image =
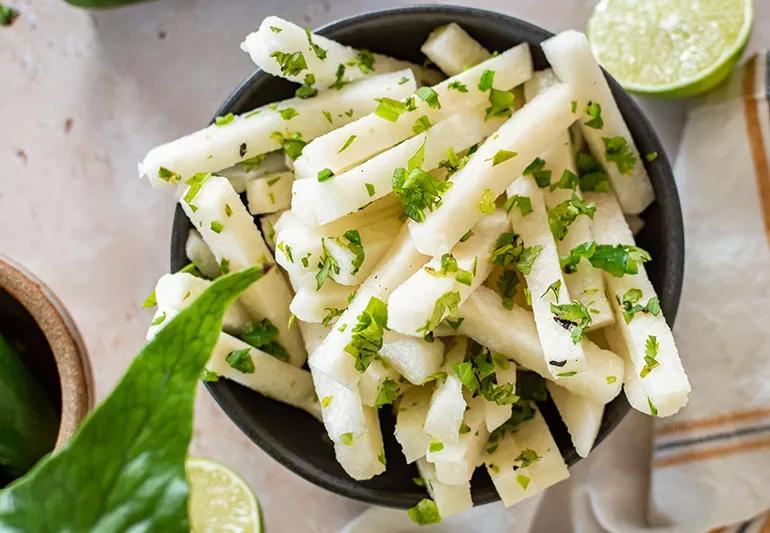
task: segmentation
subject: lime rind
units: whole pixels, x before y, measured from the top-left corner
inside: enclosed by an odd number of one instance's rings
[[[602,0],[596,7],[588,25],[588,34],[594,53],[602,65],[628,90],[640,93],[674,98],[696,95],[715,87],[727,77],[742,54],[751,34],[753,19],[753,6],[751,0],[734,0],[736,9],[742,9],[740,15],[733,13],[733,18],[740,16],[740,27],[714,27],[713,30],[734,31],[734,38],[720,45],[718,57],[714,54],[708,65],[702,65],[696,72],[671,82],[643,83],[635,80],[643,69],[653,69],[665,60],[667,66],[677,66],[682,58],[671,58],[672,51],[655,45],[661,35],[660,26],[667,32],[683,31],[676,26],[678,13],[673,7],[679,6],[680,11],[686,11],[691,17],[683,22],[690,25],[709,22],[698,19],[697,7],[712,3],[707,0],[694,3],[687,0],[674,1],[648,0],[637,2],[633,0]],[[696,52],[706,54],[713,51],[715,40],[719,35],[710,35],[710,42],[704,37],[705,31],[698,35],[690,35]],[[701,9],[700,15],[707,19],[706,14],[713,16],[713,10]],[[682,74],[675,69],[670,79]],[[720,9],[725,10],[726,4],[719,1]],[[702,49],[708,45],[712,45],[710,50]],[[720,24],[729,18],[721,17]],[[669,33],[663,33],[663,37],[669,37]],[[699,44],[703,45],[701,49],[696,49]]]

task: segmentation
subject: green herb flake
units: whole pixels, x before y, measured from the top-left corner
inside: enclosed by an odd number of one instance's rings
[[[513,151],[503,150],[502,149],[497,151],[493,157],[488,160],[492,160],[492,166],[496,166],[512,158],[517,157],[518,153]]]
[[[357,137],[358,136],[354,134],[349,136],[345,142],[338,151],[337,153],[340,153],[346,150],[354,141]]]
[[[328,181],[333,178],[335,174],[334,173],[331,169],[327,168],[325,168],[318,172],[317,177],[317,181],[320,183]]]
[[[522,451],[513,461],[520,462],[519,468],[526,468],[543,458],[537,454],[534,450],[527,448]]]
[[[525,216],[534,211],[533,210],[532,205],[530,197],[521,195],[514,195],[507,198],[504,207],[508,214],[515,206],[520,210],[521,216]]]
[[[374,70],[375,57],[369,50],[362,49],[357,52],[356,57],[352,60],[348,62],[348,66],[357,66],[362,73],[367,74],[373,72]]]
[[[398,81],[398,85],[402,85],[408,82],[410,78],[406,76],[404,76]]]
[[[616,298],[621,310],[623,316],[626,323],[630,323],[638,312],[647,313],[657,317],[660,313],[659,299],[655,296],[651,297],[646,305],[642,305],[638,303],[641,299],[643,295],[641,290],[637,288],[631,288],[623,294],[622,298]]]
[[[336,70],[335,75],[335,82],[329,87],[332,89],[338,90],[345,86],[348,82],[344,80],[344,76],[346,71],[346,68],[344,64],[339,64]]]
[[[398,397],[399,389],[398,383],[394,380],[387,377],[380,385],[378,389],[378,393],[375,402],[374,407],[379,408],[385,405],[393,404],[397,397]]]
[[[392,182],[392,189],[402,205],[405,216],[417,222],[423,222],[425,218],[425,210],[431,211],[439,205],[442,196],[451,186],[451,182],[441,181],[418,167],[422,164],[424,155],[425,141],[408,162],[408,168],[398,167],[394,172]]]
[[[459,429],[459,434],[461,435],[469,433],[471,429],[470,428],[465,422],[462,422]]]
[[[322,398],[320,403],[322,408],[328,408],[331,404],[333,400],[333,396],[326,396]]]
[[[294,108],[285,108],[279,111],[279,113],[282,119],[286,120],[290,120],[295,117],[299,114]]]
[[[571,112],[574,113],[577,111],[577,106],[578,102],[576,100],[572,100],[571,103]]]
[[[540,297],[541,299],[545,297],[549,292],[553,293],[555,301],[558,303],[559,299],[559,292],[561,288],[562,284],[562,279],[558,279],[551,284],[550,284],[544,293]]]
[[[457,362],[452,365],[453,370],[458,379],[469,392],[474,393],[479,389],[479,382],[474,371],[473,364],[469,360],[464,362]]]
[[[562,174],[559,180],[550,186],[550,191],[554,191],[558,188],[571,190],[575,191],[578,185],[579,185],[580,181],[579,177],[574,173],[568,169],[565,169]]]
[[[396,122],[401,115],[411,110],[407,104],[407,103],[387,97],[377,98],[378,105],[375,109],[375,115],[392,122]]]
[[[234,120],[235,116],[234,117],[233,113],[229,113],[223,116],[217,116],[215,119],[215,125],[218,126],[222,126],[226,125],[230,123]]]
[[[559,241],[563,240],[567,234],[569,227],[579,215],[584,215],[593,219],[597,206],[593,203],[587,203],[573,192],[570,199],[560,203],[548,210],[548,219],[551,232],[555,239]]]
[[[222,258],[219,264],[220,273],[222,274],[226,274],[230,272],[229,267],[229,260],[225,258]]]
[[[570,332],[571,338],[574,344],[578,344],[584,336],[586,328],[591,324],[592,320],[590,313],[583,303],[578,300],[574,300],[566,304],[551,304],[550,309],[554,319],[557,323]]]
[[[154,289],[146,298],[142,304],[142,308],[151,308],[157,306],[157,304],[156,293]]]
[[[530,478],[527,476],[520,474],[516,475],[516,479],[519,484],[522,488],[522,489],[526,490],[530,482]]]
[[[232,216],[233,212],[232,207],[227,203],[225,203],[224,206],[224,212],[225,214],[228,218]]]
[[[301,99],[305,99],[310,98],[314,96],[318,93],[318,90],[312,86],[316,83],[316,79],[313,73],[307,73],[304,78],[303,83],[295,92],[295,96]]]
[[[352,229],[347,231],[343,234],[342,239],[337,239],[341,244],[346,246],[354,256],[351,262],[353,269],[351,273],[353,276],[358,272],[365,258],[365,254],[359,231],[355,229]]]
[[[468,92],[468,89],[466,85],[461,82],[456,80],[457,81],[453,81],[448,84],[447,88],[451,90],[455,90],[459,92],[466,93]]]
[[[441,441],[434,440],[430,442],[429,447],[429,452],[433,453],[442,451],[444,449],[444,445]]]
[[[425,335],[430,333],[440,324],[443,319],[447,317],[453,320],[457,318],[458,309],[461,299],[460,295],[458,291],[451,291],[442,295],[436,300],[432,314],[428,319],[423,327],[417,330],[417,333]]]
[[[323,115],[330,124],[333,124],[333,119],[332,115],[329,111],[323,110],[322,109],[322,113]]]
[[[364,372],[378,354],[383,342],[382,338],[387,327],[387,318],[388,314],[387,305],[379,298],[371,297],[364,311],[358,316],[356,325],[352,329],[352,338],[349,344],[345,347],[345,351],[355,358],[355,368],[360,372]]]
[[[414,477],[413,476],[412,481],[416,486],[422,487],[426,487],[426,483],[424,479],[420,477]]]
[[[164,312],[154,318],[151,322],[151,326],[157,326],[161,324],[166,320],[167,316],[166,312]]]
[[[599,129],[603,128],[604,123],[601,115],[602,111],[601,106],[598,102],[589,101],[586,106],[585,113],[591,118],[583,123],[590,128]]]
[[[474,235],[474,232],[471,230],[469,230],[461,237],[459,242],[465,242]]]
[[[573,248],[568,255],[560,258],[562,270],[566,273],[574,273],[582,257],[590,261],[593,267],[601,269],[616,277],[621,277],[627,274],[637,274],[639,265],[652,259],[647,251],[632,245],[599,245],[592,241],[588,241]]]
[[[255,366],[250,355],[250,348],[243,348],[245,349],[235,350],[230,352],[225,359],[229,366],[238,371],[245,374],[250,374],[255,372]]]
[[[352,445],[354,438],[353,433],[349,432],[340,435],[340,441],[343,445],[348,446]]]
[[[275,51],[270,56],[275,59],[279,66],[282,74],[289,76],[296,76],[303,70],[307,69],[307,64],[303,53],[299,51],[291,53],[287,53],[279,51]]]
[[[609,179],[607,174],[601,163],[588,152],[582,151],[577,154],[576,161],[580,182],[580,187],[582,191],[608,192],[610,190]]]
[[[343,314],[344,310],[345,309],[341,309],[328,307],[324,309],[326,313],[322,320],[322,324],[325,326],[331,325],[337,318]]]
[[[219,382],[219,376],[215,373],[205,368],[200,372],[200,377],[201,381],[206,382]]]
[[[434,501],[430,499],[424,498],[414,506],[408,509],[407,514],[412,521],[419,525],[424,525],[437,523],[441,523],[441,517]]]
[[[490,106],[485,111],[485,119],[487,120],[493,117],[501,116],[510,117],[512,113],[514,100],[514,94],[509,91],[503,91],[493,88],[490,89],[489,98]]]
[[[565,372],[557,373],[556,377],[561,378],[574,377],[577,373],[576,371],[567,371],[569,372]]]
[[[496,207],[495,200],[497,196],[492,189],[487,188],[483,190],[481,195],[477,203],[477,207],[481,213],[487,214],[491,214],[495,212]]]
[[[388,463],[387,462],[384,449],[380,451],[380,452],[378,455],[378,460],[381,464],[385,465]]]
[[[222,231],[224,226],[221,222],[217,220],[213,220],[210,224],[210,228],[213,232],[218,234]]]
[[[636,162],[636,157],[632,149],[624,137],[620,136],[609,138],[604,136],[602,140],[605,146],[605,157],[616,165],[618,170],[622,174],[631,175]]]
[[[492,89],[495,71],[491,70],[484,70],[481,75],[478,84],[478,89],[483,92]]]
[[[524,175],[531,175],[535,181],[539,188],[544,188],[550,186],[552,171],[545,168],[545,160],[537,158],[526,167],[522,173]]]
[[[659,153],[654,151],[646,154],[645,155],[645,160],[649,162],[653,162],[658,159]]]
[[[171,184],[176,184],[181,181],[181,177],[179,174],[172,171],[162,166],[160,166],[158,170],[158,177],[162,180],[167,182]]]
[[[656,336],[650,335],[647,338],[645,345],[645,357],[644,355],[645,364],[639,374],[640,378],[645,378],[654,368],[658,367],[660,363],[658,362],[657,357],[660,347],[659,343]]]
[[[316,56],[320,60],[325,60],[327,56],[327,51],[318,45],[313,42],[312,38],[312,34],[310,29],[305,29],[305,31],[309,45]]]
[[[436,109],[441,109],[441,105],[439,101],[438,95],[435,90],[428,86],[424,86],[417,89],[416,96],[427,103],[429,107]]]
[[[422,132],[426,131],[431,128],[432,124],[428,116],[426,115],[422,115],[417,119],[412,127],[413,133],[418,134]]]
[[[283,32],[282,28],[274,26],[269,26],[270,30],[274,33],[280,33],[282,30]]]
[[[613,384],[617,381],[617,377],[613,375],[606,377],[606,382],[609,386],[609,384]]]
[[[648,396],[647,398],[651,416],[656,417],[658,416],[658,410],[656,406],[653,403],[650,397]]]
[[[317,267],[319,269],[316,275],[316,290],[320,290],[327,279],[333,274],[339,274],[340,268],[335,258],[329,253],[325,243],[325,239],[322,239],[322,254]]]
[[[365,187],[369,196],[372,197],[374,196],[376,192],[374,184],[369,183],[365,183]]]

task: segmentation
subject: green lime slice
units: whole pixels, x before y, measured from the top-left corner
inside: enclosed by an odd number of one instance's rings
[[[191,492],[188,507],[191,531],[195,533],[209,533],[225,531],[235,531],[247,533],[259,533],[263,532],[261,512],[258,501],[250,488],[242,478],[230,469],[216,462],[206,459],[188,458],[186,465],[186,473],[191,486]]]
[[[626,89],[637,92],[672,97],[690,96],[711,89],[727,77],[738,60],[750,36],[753,19],[752,0],[600,0],[588,24],[588,35],[598,60]]]

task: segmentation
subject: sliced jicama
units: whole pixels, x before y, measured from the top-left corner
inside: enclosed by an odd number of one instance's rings
[[[503,122],[503,117],[494,117],[486,120],[484,110],[487,104],[464,110],[443,120],[421,133],[322,183],[312,178],[294,186],[312,189],[312,193],[300,193],[295,196],[294,204],[299,211],[311,210],[319,223],[324,224],[355,211],[373,200],[381,198],[391,192],[394,171],[398,168],[406,168],[410,159],[421,150],[423,161],[420,167],[428,171],[439,166],[440,162],[447,159],[448,150],[459,153],[480,142],[495,131]],[[308,206],[298,205],[302,202],[310,202]]]
[[[296,135],[306,142],[372,111],[376,107],[375,97],[402,98],[413,92],[416,86],[410,70],[369,77],[356,83],[345,86],[339,91],[325,91],[310,99],[293,98],[262,107],[243,115],[220,117],[217,123],[191,134],[152,149],[139,165],[139,176],[147,177],[155,188],[169,188],[201,172],[215,172],[281,148],[287,138],[299,150],[303,143],[292,139]],[[403,77],[408,79],[405,83],[399,84]]]
[[[414,109],[385,113],[372,113],[334,131],[320,137],[307,145],[295,169],[297,176],[315,178],[320,171],[327,169],[337,174],[414,135],[417,119],[423,116],[431,123],[436,123],[460,111],[481,105],[487,101],[489,90],[479,90],[479,82],[484,70],[495,71],[494,84],[496,89],[508,90],[530,78],[532,70],[529,47],[524,43],[444,81],[432,88],[423,88],[411,100]],[[465,87],[466,93],[458,88]],[[429,101],[422,100],[420,94]]]
[[[503,306],[498,295],[483,285],[473,293],[460,309],[460,315],[463,320],[457,331],[461,334],[466,335],[489,349],[515,361],[520,366],[532,370],[548,380],[554,379],[548,370],[538,336],[532,313],[516,305],[510,310]],[[559,385],[575,393],[587,396],[603,403],[607,403],[619,394],[624,373],[624,364],[622,359],[612,352],[601,349],[591,342],[584,339],[582,344],[587,362],[587,369],[570,377],[565,377],[559,380]]]
[[[449,485],[438,480],[436,472],[435,466],[424,459],[420,458],[417,462],[418,471],[425,484],[428,493],[435,502],[442,519],[457,514],[461,513],[469,509],[473,506],[470,489],[470,483],[455,485]]]
[[[524,274],[531,297],[531,303],[538,334],[549,372],[557,379],[564,375],[569,375],[585,370],[586,363],[580,339],[583,334],[575,335],[576,328],[584,328],[590,321],[590,312],[581,304],[587,323],[560,321],[554,306],[565,305],[574,305],[564,280],[554,239],[549,226],[549,220],[542,193],[531,176],[525,175],[514,181],[507,189],[508,199],[525,198],[529,200],[529,210],[514,207],[509,213],[514,232],[520,236],[525,247],[540,249],[531,265],[529,272]]]
[[[275,225],[285,211],[280,211],[278,212],[266,214],[260,217],[260,226],[263,237],[268,248],[274,253],[275,249]]]
[[[353,437],[352,442],[348,443],[346,438],[343,442],[334,442],[335,453],[337,460],[349,476],[356,480],[364,480],[369,479],[385,471],[385,460],[384,445],[377,410],[371,407],[363,407],[366,432],[357,437]]]
[[[407,463],[411,463],[424,456],[432,437],[425,433],[423,428],[433,388],[432,383],[418,387],[415,387],[406,391],[397,404],[397,411],[395,427],[395,437],[401,447]]]
[[[606,79],[591,50],[590,44],[584,34],[569,29],[543,42],[541,46],[554,71],[561,80],[571,84],[575,91],[575,106],[580,114],[581,130],[593,154],[604,166],[625,213],[640,214],[654,199],[654,191],[633,138],[615,101]],[[615,139],[617,144],[608,143],[610,139]]]
[[[469,481],[476,467],[480,462],[481,456],[489,435],[485,423],[485,406],[482,397],[465,398],[468,405],[463,422],[463,432],[457,442],[442,442],[434,439],[428,446],[425,458],[435,466],[437,479],[443,483],[454,485],[460,485]]]
[[[509,507],[513,504],[532,496],[539,492],[538,486],[533,480],[527,466],[523,466],[523,459],[521,455],[524,449],[517,441],[518,432],[501,429],[491,435],[483,456],[485,466],[495,488],[505,507]]]
[[[246,191],[247,182],[262,177],[269,174],[286,171],[285,155],[282,150],[276,150],[250,159],[218,172],[218,174],[229,179],[235,191],[240,194]]]
[[[528,466],[529,473],[539,489],[543,490],[569,477],[569,472],[567,466],[551,433],[545,420],[539,410],[535,408],[533,417],[520,425],[516,434],[518,443],[526,449],[532,450],[540,457]]]
[[[427,258],[415,250],[411,243],[408,232],[403,228],[391,247],[385,254],[378,265],[359,289],[346,310],[340,317],[331,332],[320,346],[314,351],[309,360],[310,366],[325,373],[333,379],[350,388],[355,388],[361,374],[365,368],[359,371],[356,367],[356,358],[344,350],[351,343],[359,317],[373,299],[385,302],[393,289],[400,284],[426,262]]]
[[[367,406],[378,407],[391,403],[394,398],[400,395],[411,386],[405,381],[395,369],[382,359],[375,359],[361,376],[358,385],[359,391],[363,404]]]
[[[434,439],[447,443],[455,443],[459,441],[461,427],[466,407],[466,402],[463,395],[462,383],[452,368],[454,364],[463,362],[467,349],[467,337],[454,337],[453,342],[446,354],[442,371],[446,373],[446,377],[443,381],[439,380],[431,397],[429,407],[425,418],[424,431]]]
[[[265,176],[249,181],[246,186],[247,199],[249,212],[253,215],[257,215],[271,213],[288,209],[291,203],[291,189],[293,181],[293,174],[290,172],[279,172],[265,175]]]
[[[320,403],[324,425],[329,436],[335,443],[350,442],[353,438],[361,436],[367,431],[367,423],[361,399],[357,390],[351,390],[342,386],[322,373],[311,369],[312,377],[315,388],[315,392]]]
[[[373,54],[364,50],[358,50],[309,31],[287,20],[270,15],[263,20],[257,32],[247,35],[240,48],[249,54],[253,62],[263,70],[273,75],[282,77],[298,83],[305,83],[308,75],[312,75],[314,81],[311,85],[319,89],[338,86],[374,74],[381,74],[410,68],[431,84],[436,82],[438,73],[411,63],[394,59],[380,54]]]
[[[200,234],[194,229],[190,229],[185,246],[185,253],[188,258],[204,276],[210,279],[216,278],[220,273],[217,261],[214,255],[204,241]]]
[[[485,399],[485,421],[488,432],[492,432],[503,424],[511,417],[512,411],[512,404],[500,404]],[[516,389],[516,374],[517,376],[516,364],[499,354],[493,354],[492,358],[495,368],[496,382],[499,387],[508,384],[512,384],[514,392]]]
[[[212,176],[200,183],[197,192],[191,187],[180,201],[182,207],[213,253],[222,271],[234,271],[254,265],[271,263],[273,258],[251,216],[226,178]],[[300,332],[295,328],[289,329],[289,306],[292,296],[288,285],[277,268],[272,268],[264,277],[244,291],[239,300],[249,314],[255,319],[268,319],[280,330],[277,339],[289,353],[291,363],[301,367],[306,357]]]
[[[570,434],[572,442],[578,454],[582,457],[587,457],[592,448],[600,427],[604,409],[604,404],[584,396],[574,394],[552,382],[546,382],[546,386],[555,405]]]
[[[684,370],[670,329],[660,308],[655,290],[648,277],[644,266],[639,264],[637,274],[625,274],[620,278],[605,272],[605,278],[616,315],[616,323],[625,341],[629,358],[628,363],[633,369],[627,387],[644,391],[644,395],[629,395],[629,401],[635,409],[656,416],[671,416],[687,404],[690,385]],[[597,208],[592,227],[594,239],[600,244],[635,246],[633,236],[626,222],[617,199],[610,193],[586,193],[586,199],[596,203]],[[628,308],[636,304],[645,310],[624,314],[624,302],[628,302]]]
[[[423,253],[434,256],[440,255],[451,249],[472,226],[482,218],[489,206],[505,189],[515,177],[521,175],[527,166],[557,138],[560,131],[566,129],[575,118],[570,106],[572,95],[571,88],[565,84],[559,84],[548,89],[526,104],[477,150],[465,166],[454,174],[451,180],[452,186],[444,195],[440,206],[428,214],[423,222],[410,221],[409,226],[411,235],[416,247]]]
[[[159,307],[169,308],[180,311],[191,303],[202,293],[207,289],[211,282],[188,273],[180,272],[173,274],[166,274],[159,279],[155,287],[156,300]],[[223,321],[223,330],[236,335],[242,332],[243,328],[251,320],[240,302],[235,302],[226,310]]]
[[[297,323],[302,335],[307,353],[312,353],[328,334],[331,328],[332,327],[317,323],[310,323],[298,320]]]
[[[540,157],[544,163],[542,171],[550,173],[551,186],[543,189],[543,194],[548,212],[559,212],[560,207],[573,203],[573,194],[578,200],[582,199],[582,194],[578,185],[572,145],[569,132],[565,130],[558,138]],[[581,301],[591,312],[592,321],[587,329],[592,330],[604,327],[614,322],[614,316],[605,292],[605,285],[601,271],[593,268],[587,263],[581,263],[575,271],[563,277],[571,297]],[[558,237],[554,234],[558,255],[565,256],[577,245],[592,239],[589,216],[582,214],[577,216],[571,221],[561,221],[564,226]],[[557,83],[557,78],[551,69],[534,73],[532,78],[525,83],[524,89],[527,100],[531,100],[539,92]]]
[[[504,210],[499,210],[481,219],[473,228],[470,237],[464,242],[458,243],[448,255],[434,258],[393,291],[388,301],[389,311],[389,327],[406,335],[424,336],[432,331],[445,317],[456,313],[457,308],[487,277],[492,269],[490,257],[500,234],[506,231],[508,224]]]
[[[313,323],[330,323],[347,307],[349,298],[355,293],[353,288],[340,285],[332,281],[327,281],[321,289],[317,290],[313,287],[302,287],[298,288],[290,304],[290,311],[301,321]]]
[[[455,23],[451,23],[434,30],[422,46],[421,51],[447,75],[453,76],[485,60],[490,56],[490,52],[468,34],[462,27]]]
[[[422,338],[402,335],[393,331],[384,333],[383,345],[380,351],[380,356],[410,383],[418,385],[424,383],[440,369],[444,356],[444,345],[440,342],[429,342]]]

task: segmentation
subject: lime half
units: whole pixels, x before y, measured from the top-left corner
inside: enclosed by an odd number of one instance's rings
[[[261,512],[255,495],[243,479],[230,469],[216,462],[206,459],[188,458],[186,465],[186,473],[191,486],[191,492],[189,502],[189,514],[191,530],[195,533],[233,532],[258,533],[262,532]]]
[[[753,18],[752,0],[600,0],[588,24],[588,35],[599,62],[628,90],[671,97],[691,96],[712,88],[726,78],[739,58],[750,36]]]

